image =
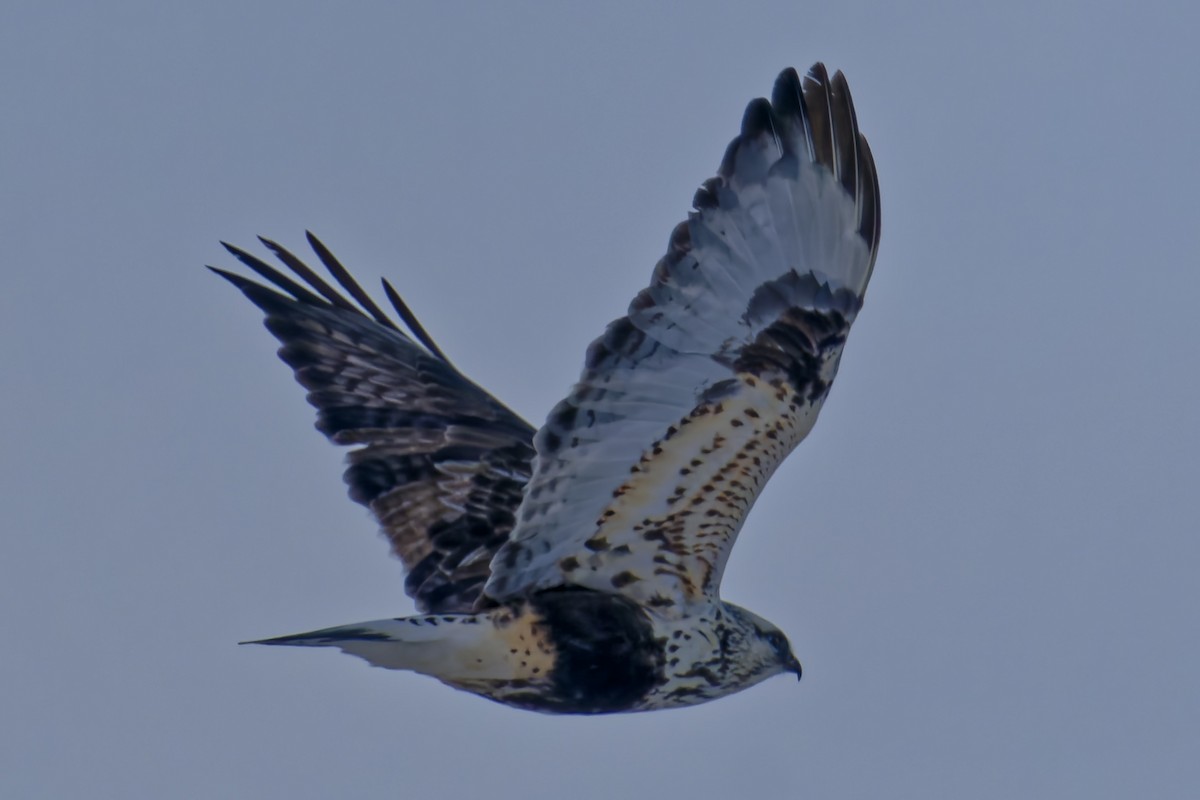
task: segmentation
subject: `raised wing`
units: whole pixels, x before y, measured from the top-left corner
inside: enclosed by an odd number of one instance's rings
[[[675,229],[650,285],[589,349],[581,379],[537,434],[535,468],[511,538],[497,554],[485,594],[495,600],[568,583],[626,595],[664,612],[717,594],[724,565],[746,514],[775,468],[811,429],[835,375],[848,330],[860,306],[873,267],[879,239],[879,187],[867,142],[859,133],[847,84],[840,72],[831,79],[818,63],[803,80],[790,68],[778,77],[771,100],[752,101],[715,177],[698,190],[690,218]]]
[[[393,550],[408,570],[405,588],[421,611],[435,613],[471,610],[488,576],[490,561],[514,525],[514,515],[531,472],[533,428],[454,368],[385,280],[384,288],[395,309],[418,342],[403,332],[368,296],[322,244],[309,233],[309,241],[322,262],[359,307],[338,292],[292,254],[270,240],[261,240],[304,284],[299,283],[244,250],[224,245],[237,258],[281,292],[214,267],[266,313],[265,326],[281,341],[280,356],[292,369],[318,412],[316,427],[336,444],[352,446],[345,475],[351,498],[372,510]]]

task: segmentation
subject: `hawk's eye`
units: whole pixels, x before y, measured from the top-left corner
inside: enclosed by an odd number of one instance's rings
[[[779,653],[781,657],[785,655],[789,649],[786,638],[781,632],[773,631],[766,634],[765,638],[775,651]]]

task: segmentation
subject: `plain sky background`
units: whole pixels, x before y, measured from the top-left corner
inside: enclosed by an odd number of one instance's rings
[[[1198,199],[1200,74],[1195,3],[867,3],[843,1],[732,4],[6,3],[0,15],[0,519],[0,796],[34,797],[813,798],[1187,798],[1200,791],[1200,496]],[[725,700],[685,710],[601,718],[556,718],[509,710],[414,675],[376,670],[334,651],[235,647],[235,641],[412,612],[400,574],[366,512],[345,498],[339,453],[312,429],[313,415],[250,304],[201,265],[233,266],[217,239],[252,247],[259,232],[300,250],[311,227],[369,287],[388,275],[459,367],[537,424],[577,376],[585,347],[643,286],[699,183],[713,173],[750,97],[768,93],[778,70],[819,60],[846,72],[881,175],[884,237],[873,283],[818,429],[775,477],[750,518],[727,572],[723,593],[787,630],[806,669],[801,684],[780,678]]]

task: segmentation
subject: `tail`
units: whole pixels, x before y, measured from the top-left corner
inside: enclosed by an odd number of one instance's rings
[[[413,671],[453,683],[474,680],[514,680],[530,666],[513,658],[514,651],[508,639],[526,626],[512,626],[513,618],[501,619],[493,611],[487,614],[422,615],[370,621],[241,643],[250,644],[319,647],[335,647],[346,653],[363,659],[373,666],[389,669]]]

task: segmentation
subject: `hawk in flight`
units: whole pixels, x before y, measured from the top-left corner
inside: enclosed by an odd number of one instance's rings
[[[747,514],[773,471],[812,428],[836,374],[847,335],[864,299],[880,237],[880,202],[875,168],[866,139],[860,134],[846,80],[818,63],[802,78],[790,68],[777,77],[771,99],[752,100],[715,176],[697,190],[688,219],[676,227],[648,285],[587,350],[582,376],[538,431],[454,368],[386,280],[382,285],[402,327],[380,308],[315,236],[307,239],[341,292],[277,243],[261,240],[291,275],[230,244],[227,251],[271,286],[214,268],[265,313],[265,323],[317,412],[317,426],[333,443],[350,447],[345,477],[351,498],[369,508],[407,572],[405,587],[420,615],[371,621],[264,640],[258,644],[336,647],[380,667],[415,671],[507,705],[552,713],[609,713],[685,707],[737,692],[781,672],[802,672],[785,634],[768,621],[719,597],[724,566]]]

